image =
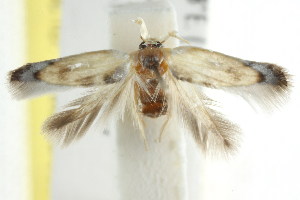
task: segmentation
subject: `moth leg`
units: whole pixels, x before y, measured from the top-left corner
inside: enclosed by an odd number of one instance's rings
[[[158,140],[160,143],[162,140],[162,138],[165,132],[165,130],[171,118],[169,111],[166,113],[166,115],[167,117],[160,130],[160,134]]]
[[[138,115],[137,119],[137,123],[139,128],[140,134],[144,142],[145,150],[147,151],[149,150],[149,146],[145,132],[145,123],[140,114],[136,114]]]

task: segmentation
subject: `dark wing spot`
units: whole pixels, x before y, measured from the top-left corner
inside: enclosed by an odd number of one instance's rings
[[[270,64],[266,67],[273,72],[274,77],[278,78],[277,79],[277,84],[281,86],[286,86],[287,88],[288,84],[288,81],[285,73],[283,68],[280,67],[273,64]]]
[[[223,141],[224,145],[227,149],[231,149],[232,148],[232,144],[228,139],[224,139]]]
[[[273,85],[276,85],[282,87],[287,87],[288,85],[288,75],[283,68],[274,64],[266,63],[262,63],[250,61],[243,61],[245,65],[250,67],[259,72],[260,72],[261,76],[260,78],[262,82]]]
[[[171,69],[172,74],[175,78],[179,80],[188,82],[192,83],[193,81],[194,80],[190,77],[183,77],[179,75],[176,71],[172,70]]]
[[[90,86],[94,85],[94,76],[89,76],[79,79],[77,79],[76,82],[78,82],[80,85],[85,86]]]
[[[25,65],[20,68],[15,70],[10,73],[10,80],[11,82],[16,81],[20,81],[22,80],[22,76],[28,69],[26,68],[30,67],[31,63],[29,63]]]
[[[112,84],[116,82],[112,77],[112,74],[106,74],[105,76],[104,74],[103,81],[107,84]]]
[[[112,71],[108,73],[103,76],[103,80],[106,84],[110,84],[118,82],[124,78],[124,75],[125,77],[127,72],[125,68],[126,67],[119,67],[114,71]]]
[[[51,59],[53,60],[48,60],[40,62],[34,63],[29,63],[15,70],[10,73],[10,80],[11,82],[16,81],[23,82],[34,81],[39,80],[38,73],[38,72],[47,67],[50,65],[52,65],[60,59]]]

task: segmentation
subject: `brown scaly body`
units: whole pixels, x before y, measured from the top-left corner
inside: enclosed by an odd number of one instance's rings
[[[162,51],[158,47],[149,45],[145,47],[139,51],[138,57],[139,63],[135,68],[136,72],[139,76],[140,79],[147,88],[141,88],[138,83],[135,83],[135,94],[139,109],[140,112],[149,117],[155,118],[166,114],[167,109],[168,105],[167,106],[167,101],[164,90],[159,85],[161,77],[165,74],[168,69],[168,65],[164,60],[164,56]]]

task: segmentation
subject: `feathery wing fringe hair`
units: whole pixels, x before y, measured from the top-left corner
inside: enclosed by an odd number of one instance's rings
[[[170,37],[181,39],[174,31],[163,39],[159,40],[151,38],[142,19],[138,18],[135,22],[141,25],[141,37],[143,41],[137,51],[128,54],[115,50],[104,50],[86,53],[34,63],[29,63],[9,73],[9,80],[12,93],[15,97],[20,99],[45,93],[62,88],[83,87],[90,87],[94,91],[70,103],[67,110],[53,115],[44,123],[43,130],[47,135],[63,144],[68,144],[84,135],[90,127],[94,121],[104,121],[112,115],[122,119],[127,111],[136,128],[140,130],[141,136],[146,140],[144,129],[143,116],[156,117],[167,115],[165,123],[161,131],[161,135],[171,119],[177,120],[190,130],[199,146],[205,152],[211,151],[230,152],[236,149],[239,132],[237,126],[225,119],[221,114],[214,110],[215,103],[203,94],[199,88],[206,87],[229,91],[242,96],[251,103],[255,102],[265,108],[270,109],[275,106],[282,104],[287,96],[290,87],[289,76],[283,68],[274,64],[257,62],[244,60],[197,47],[183,46],[172,49],[163,47],[162,43]]]

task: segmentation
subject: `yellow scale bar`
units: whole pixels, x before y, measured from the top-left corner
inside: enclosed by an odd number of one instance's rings
[[[50,199],[50,186],[51,164],[51,147],[50,145],[41,134],[41,126],[44,121],[54,110],[54,96],[46,96],[44,97],[35,99],[30,101],[28,105],[28,123],[30,156],[30,174],[31,176],[30,199],[37,200],[46,200]],[[28,62],[34,62],[56,58],[59,56],[58,41],[60,20],[60,0],[26,0],[26,25]]]

